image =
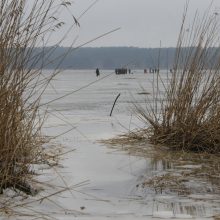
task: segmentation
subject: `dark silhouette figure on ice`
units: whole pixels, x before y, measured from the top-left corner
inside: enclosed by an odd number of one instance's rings
[[[98,77],[100,74],[100,72],[98,68],[96,70],[96,76]]]

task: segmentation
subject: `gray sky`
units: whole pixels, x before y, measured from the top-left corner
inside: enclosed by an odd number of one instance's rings
[[[88,46],[95,46],[99,47],[106,46],[126,46],[149,47],[159,47],[161,42],[163,47],[175,46],[180,26],[186,0],[99,0],[80,20],[80,28],[75,28],[74,31],[69,34],[63,45],[68,46],[73,39],[78,35],[79,36],[75,44],[75,45],[79,45],[115,28],[120,27],[122,28],[118,31],[87,45]],[[201,15],[207,7],[211,4],[211,0],[190,0],[188,14],[188,18],[192,19],[197,9]],[[74,0],[70,10],[77,18],[90,5],[96,0]],[[213,0],[213,12],[220,12],[220,0]],[[63,15],[67,23],[66,27],[72,19],[64,8]]]

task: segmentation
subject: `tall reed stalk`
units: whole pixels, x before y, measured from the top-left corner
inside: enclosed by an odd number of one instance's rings
[[[176,50],[173,73],[168,75],[168,84],[162,78],[160,84],[163,85],[165,92],[161,95],[159,101],[156,100],[158,107],[155,111],[155,106],[148,105],[146,109],[137,107],[140,116],[149,126],[146,132],[151,142],[155,144],[165,145],[173,149],[189,151],[203,151],[213,153],[220,153],[220,66],[219,33],[219,23],[217,14],[211,14],[209,9],[200,20],[197,14],[190,28],[186,26],[186,10],[183,19]],[[157,89],[157,93],[161,92]]]
[[[36,93],[36,90],[43,92],[46,87],[55,74],[44,77],[42,73],[42,69],[46,63],[54,48],[45,52],[43,48],[50,37],[55,28],[59,27],[63,24],[58,21],[56,17],[60,9],[63,4],[70,4],[67,2],[61,2],[54,0],[36,0],[32,1],[26,0],[2,0],[0,3],[0,191],[2,192],[4,188],[11,187],[21,190],[28,194],[31,193],[30,181],[32,177],[31,165],[38,162],[42,159],[43,153],[42,145],[41,128],[43,121],[39,113],[39,105],[42,93]],[[39,54],[34,53],[35,46],[42,46],[42,50]],[[33,69],[37,64],[41,63],[41,68]]]

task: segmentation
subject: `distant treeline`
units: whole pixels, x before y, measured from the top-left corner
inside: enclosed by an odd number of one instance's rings
[[[158,68],[158,64],[161,69],[169,69],[173,68],[174,61],[176,48],[147,48],[125,47],[118,47],[84,48],[77,49],[65,47],[51,48],[53,47],[48,47],[43,49],[41,48],[35,48],[34,52],[35,56],[39,55],[41,62],[39,62],[32,68],[40,67],[40,66],[46,69],[53,69],[58,67],[61,69],[93,69],[97,68],[102,69],[114,69],[124,67],[133,69]],[[187,53],[197,48],[184,48],[182,52],[183,58]],[[216,53],[217,48],[209,48],[210,57]],[[210,59],[207,63],[207,65],[212,65],[213,59]],[[50,51],[50,56],[48,57],[42,55],[48,53],[46,52]]]

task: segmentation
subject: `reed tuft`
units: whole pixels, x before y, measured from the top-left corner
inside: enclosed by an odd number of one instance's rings
[[[4,189],[9,187],[20,190],[28,194],[32,194],[31,180],[33,172],[31,169],[32,164],[38,163],[43,160],[44,154],[42,146],[44,142],[41,133],[41,127],[43,122],[44,116],[40,110],[40,100],[43,92],[50,82],[55,73],[47,76],[42,75],[42,70],[54,48],[49,49],[46,54],[43,47],[49,39],[51,34],[57,26],[58,21],[55,17],[59,12],[61,5],[56,0],[39,1],[35,0],[30,3],[30,1],[22,0],[13,1],[9,0],[0,1],[0,192],[2,193]],[[34,48],[42,45],[42,49],[39,53],[34,52]],[[42,68],[34,69],[36,65],[40,63]]]
[[[177,150],[200,152],[220,153],[220,68],[219,31],[219,23],[216,14],[211,14],[208,9],[201,21],[197,14],[190,28],[186,27],[186,11],[184,14],[176,51],[173,72],[168,74],[167,78],[167,82],[161,78],[158,73],[157,79],[157,83],[153,99],[153,104],[148,106],[144,109],[137,105],[137,111],[141,118],[150,126],[146,131],[151,143],[168,146],[172,149]],[[162,94],[158,85],[163,85],[164,92]]]

